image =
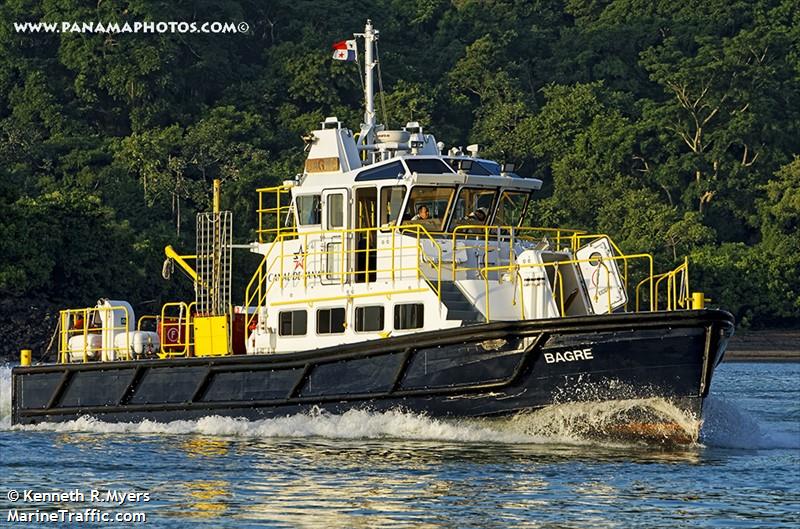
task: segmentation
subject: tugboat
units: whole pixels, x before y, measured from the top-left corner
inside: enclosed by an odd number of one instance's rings
[[[258,240],[245,245],[232,244],[232,212],[219,210],[220,183],[214,185],[213,211],[197,215],[196,254],[186,256],[166,247],[165,278],[178,265],[194,282],[195,300],[165,303],[160,314],[135,317],[131,304],[102,298],[94,307],[61,310],[57,363],[30,365],[30,352],[13,371],[12,423],[19,424],[72,420],[87,415],[103,421],[169,421],[214,415],[260,419],[321,409],[337,414],[356,407],[379,411],[399,408],[436,417],[508,416],[560,403],[660,397],[698,420],[713,377],[735,325],[728,311],[705,309],[703,294],[690,292],[687,262],[666,273],[656,273],[649,253],[626,254],[606,235],[563,229],[521,226],[543,182],[515,175],[513,165],[481,158],[478,146],[446,148],[414,121],[397,131],[376,123],[373,83],[378,33],[368,20],[363,34],[365,105],[364,122],[355,134],[332,116],[304,138],[307,156],[302,173],[276,187],[257,189]],[[238,305],[232,304],[231,279],[233,249],[246,248],[262,257]],[[630,417],[630,431],[647,436],[655,430],[645,417]],[[334,58],[345,58],[356,51],[355,41],[347,41]],[[659,435],[670,435],[670,425],[655,425]]]

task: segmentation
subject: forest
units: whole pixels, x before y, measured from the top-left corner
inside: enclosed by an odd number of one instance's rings
[[[212,179],[223,180],[223,206],[234,211],[236,243],[254,238],[257,187],[273,185],[302,171],[304,136],[327,116],[336,116],[354,130],[362,120],[362,89],[356,63],[331,60],[331,44],[362,30],[368,17],[380,31],[379,51],[382,92],[379,118],[394,129],[414,119],[448,146],[478,143],[486,156],[516,163],[520,174],[542,179],[545,185],[528,218],[533,225],[579,228],[611,234],[624,250],[653,252],[659,269],[671,268],[689,256],[692,286],[735,315],[742,328],[797,326],[800,310],[800,10],[797,0],[377,0],[372,2],[294,1],[5,0],[0,7],[0,308],[13,350],[37,333],[50,335],[52,321],[41,315],[58,307],[91,306],[100,297],[129,299],[146,312],[155,313],[161,302],[193,297],[189,282],[161,278],[164,245],[193,251],[195,212],[209,210]],[[35,33],[16,31],[14,22],[216,21],[248,23],[248,31],[234,34],[155,34]],[[246,255],[236,262],[238,274],[247,275],[253,265]]]

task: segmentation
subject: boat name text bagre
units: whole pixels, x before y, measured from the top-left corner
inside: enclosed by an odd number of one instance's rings
[[[586,348],[584,349],[578,349],[571,351],[556,352],[556,353],[545,352],[544,355],[545,360],[547,364],[562,362],[570,362],[584,360],[592,360],[594,359],[591,348]]]

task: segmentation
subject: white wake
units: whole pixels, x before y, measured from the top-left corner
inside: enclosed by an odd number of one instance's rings
[[[395,410],[380,412],[357,409],[338,414],[317,411],[270,419],[250,420],[213,416],[192,420],[159,423],[146,420],[134,423],[107,423],[87,416],[68,422],[11,427],[11,368],[3,365],[0,369],[0,430],[72,432],[89,432],[111,434],[197,434],[251,438],[296,438],[319,437],[334,439],[382,439],[435,440],[453,442],[494,442],[514,444],[532,443],[543,444],[595,444],[599,435],[616,433],[615,427],[633,414],[676,425],[694,440],[698,437],[699,422],[662,398],[561,404],[503,419],[436,419],[421,414]],[[707,401],[703,428],[699,435],[701,442],[708,446],[747,448],[797,448],[800,444],[792,435],[764,432],[754,418],[731,403],[712,398]]]

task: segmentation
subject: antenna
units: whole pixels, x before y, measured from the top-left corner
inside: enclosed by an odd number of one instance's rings
[[[365,104],[364,123],[362,123],[359,141],[359,149],[367,151],[367,157],[370,162],[374,161],[374,153],[370,146],[375,144],[377,124],[374,103],[374,80],[373,71],[377,64],[375,57],[375,44],[378,39],[379,31],[375,30],[369,18],[366,23],[364,33],[357,33],[353,35],[359,37],[363,37],[365,41],[364,55],[365,59],[364,72],[364,88]]]
[[[373,70],[375,66],[374,55],[374,43],[377,39],[378,32],[374,30],[371,22],[368,18],[365,28],[364,38],[365,40],[365,111],[364,120],[365,124],[374,130],[376,123],[376,118],[374,108],[374,87]]]

